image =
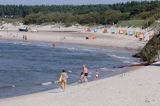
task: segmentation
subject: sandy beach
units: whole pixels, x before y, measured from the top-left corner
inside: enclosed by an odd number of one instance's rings
[[[61,89],[55,89],[38,93],[31,94],[20,96],[3,99],[0,100],[0,106],[90,106],[88,105],[97,106],[159,106],[160,96],[159,91],[160,93],[160,77],[159,79],[160,71],[159,72],[160,61],[154,64],[149,66],[135,67],[135,71],[130,71],[126,73],[117,75],[107,78],[94,81],[87,83],[81,84],[74,86],[69,85],[66,91],[62,93]],[[65,43],[78,44],[94,46],[103,47],[112,47],[117,48],[130,49],[139,50],[144,46],[146,42],[140,41],[134,37],[128,36],[124,36],[116,34],[110,35],[112,34],[89,33],[85,33],[78,30],[74,30],[64,29],[60,31],[55,29],[50,31],[46,30],[35,32],[20,32],[14,29],[15,30],[0,30],[0,39],[3,40],[5,39],[10,40],[31,41],[35,41],[52,42],[55,46],[61,43]],[[86,40],[86,36],[96,35],[96,39],[92,40]],[[27,40],[23,40],[23,35],[27,36]]]
[[[118,75],[108,78],[95,81],[88,83],[82,84],[75,86],[68,86],[67,91],[63,92],[59,89],[55,89],[48,91],[22,96],[5,99],[1,99],[0,102],[0,106],[90,106],[88,105],[97,106],[159,106],[160,104],[160,93],[159,95],[160,89],[160,77],[159,79],[160,72],[159,70],[160,62],[145,67],[141,67],[133,71]]]
[[[48,42],[52,42],[56,45],[59,43],[67,43],[78,44],[94,46],[109,47],[119,48],[130,49],[138,50],[142,48],[145,44],[145,42],[143,41],[139,41],[138,38],[136,38],[132,36],[125,36],[117,34],[101,33],[97,33],[85,32],[84,33],[82,29],[70,28],[63,28],[59,29],[55,28],[50,29],[47,27],[41,28],[41,26],[38,30],[38,32],[36,31],[33,32],[33,31],[24,32],[18,31],[18,26],[17,28],[10,27],[12,28],[10,28],[6,30],[0,30],[0,39],[19,40],[24,41],[23,36],[25,36],[27,37],[27,41],[39,41]],[[96,37],[96,39],[86,39],[86,37],[92,36],[95,35]]]
[[[0,3],[0,106],[160,106],[160,0],[78,0],[2,0]]]

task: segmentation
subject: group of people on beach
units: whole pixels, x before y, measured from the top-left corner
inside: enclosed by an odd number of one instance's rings
[[[23,41],[24,39],[26,42],[27,38],[27,35],[23,35],[22,39],[23,37]]]
[[[67,85],[68,75],[66,71],[66,70],[63,69],[61,73],[59,78],[59,82],[63,91],[65,91]],[[80,74],[80,83],[88,82],[88,78],[89,70],[87,66],[85,65],[83,65],[82,72]],[[100,70],[96,69],[95,75],[95,79],[96,81],[99,77],[99,71]]]

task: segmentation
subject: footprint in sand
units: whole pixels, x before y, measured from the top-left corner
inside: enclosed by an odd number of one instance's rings
[[[127,74],[124,73],[120,74],[120,77],[125,77],[126,75]]]
[[[145,99],[145,103],[150,103],[150,101],[146,96]]]
[[[142,86],[144,84],[139,83],[138,86]]]

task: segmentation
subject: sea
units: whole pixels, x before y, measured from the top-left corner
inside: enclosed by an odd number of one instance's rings
[[[14,41],[0,40],[0,98],[4,98],[22,95],[49,90],[51,89],[55,89],[60,87],[58,80],[60,73],[62,69],[66,70],[69,76],[68,82],[70,86],[75,86],[76,84],[80,84],[79,80],[80,78],[80,74],[82,70],[82,65],[85,64],[89,69],[89,81],[94,81],[95,74],[95,70],[98,69],[100,73],[99,75],[100,79],[105,78],[109,76],[120,72],[120,68],[134,64],[140,63],[140,59],[132,57],[133,51],[117,49],[107,48],[99,48],[88,46],[79,45],[71,44],[63,44],[57,43],[53,45],[52,43],[38,42],[30,42]]]

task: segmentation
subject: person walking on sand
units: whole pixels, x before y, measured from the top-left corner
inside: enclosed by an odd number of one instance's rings
[[[96,69],[95,78],[95,80],[99,79],[99,71],[100,70]]]
[[[67,72],[63,69],[60,75],[59,80],[61,87],[63,91],[64,92],[66,88],[67,84],[68,76]]]
[[[83,65],[83,70],[84,78],[84,82],[88,82],[88,75],[89,71],[86,65]]]

